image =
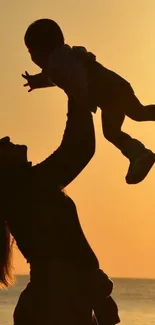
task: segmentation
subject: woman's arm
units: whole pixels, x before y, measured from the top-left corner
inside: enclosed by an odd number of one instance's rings
[[[60,146],[53,154],[40,164],[33,167],[33,170],[43,176],[46,181],[55,182],[59,187],[64,188],[77,176],[88,163],[94,154],[95,148],[95,139],[93,121],[90,111],[90,107],[87,74],[83,66],[76,58],[69,46],[65,46],[53,52],[49,60],[46,72],[48,76],[56,85],[64,90],[67,94],[69,99],[68,106],[68,118],[62,142]]]
[[[74,100],[69,99],[69,109],[68,118],[62,142],[58,149],[44,161],[37,165],[32,167],[33,172],[36,177],[40,178],[49,183],[49,182],[57,185],[62,188],[66,187],[83,169],[88,163],[92,157],[95,151],[95,138],[93,121],[92,116],[87,106],[86,107],[75,104]]]

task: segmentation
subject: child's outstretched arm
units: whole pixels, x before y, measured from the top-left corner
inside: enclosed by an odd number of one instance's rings
[[[49,87],[53,87],[56,85],[48,79],[47,75],[46,75],[42,72],[38,74],[34,75],[30,75],[26,70],[24,75],[23,73],[22,76],[26,81],[26,84],[25,82],[24,87],[29,87],[28,93],[29,92],[30,92],[35,89]]]

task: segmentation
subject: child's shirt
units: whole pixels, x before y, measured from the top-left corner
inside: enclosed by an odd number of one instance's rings
[[[75,47],[71,48],[70,46],[65,44],[64,46],[53,51],[50,56],[46,72],[51,85],[55,84],[60,88],[64,90],[68,97],[73,99],[78,105],[89,105],[89,110],[95,111],[96,109],[90,107],[91,105],[89,98],[89,93],[87,75],[87,71],[81,59],[78,59],[78,56],[83,58],[83,60],[95,60],[96,59],[94,55],[86,50],[84,47]]]
[[[51,85],[55,85],[59,87],[64,90],[68,97],[73,100],[75,104],[79,106],[79,108],[86,107],[91,111],[95,113],[97,109],[97,106],[102,107],[111,107],[116,106],[120,103],[120,98],[129,91],[130,85],[127,81],[116,73],[106,68],[97,62],[95,55],[89,52],[83,47],[71,47],[65,44],[64,46],[53,51],[50,56],[45,73],[47,74],[49,81]]]

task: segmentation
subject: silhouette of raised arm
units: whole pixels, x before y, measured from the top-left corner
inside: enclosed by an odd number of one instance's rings
[[[95,138],[93,121],[92,116],[88,108],[83,106],[75,105],[73,101],[69,99],[69,109],[68,118],[62,142],[58,149],[45,160],[42,162],[32,167],[32,170],[35,175],[36,176],[43,179],[47,182],[52,182],[62,188],[66,187],[83,169],[88,163],[92,157],[95,151]]]

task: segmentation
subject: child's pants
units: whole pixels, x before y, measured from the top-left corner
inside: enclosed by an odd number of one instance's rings
[[[123,88],[122,94],[118,94],[118,96],[110,99],[108,104],[105,104],[101,106],[102,112],[102,121],[103,133],[106,139],[115,145],[125,156],[131,160],[137,157],[144,150],[144,146],[141,142],[137,140],[132,138],[127,134],[120,130],[125,119],[125,115],[133,120],[138,121],[155,121],[155,105],[151,105],[143,106],[140,102],[136,97],[131,87],[126,87],[125,92]]]

